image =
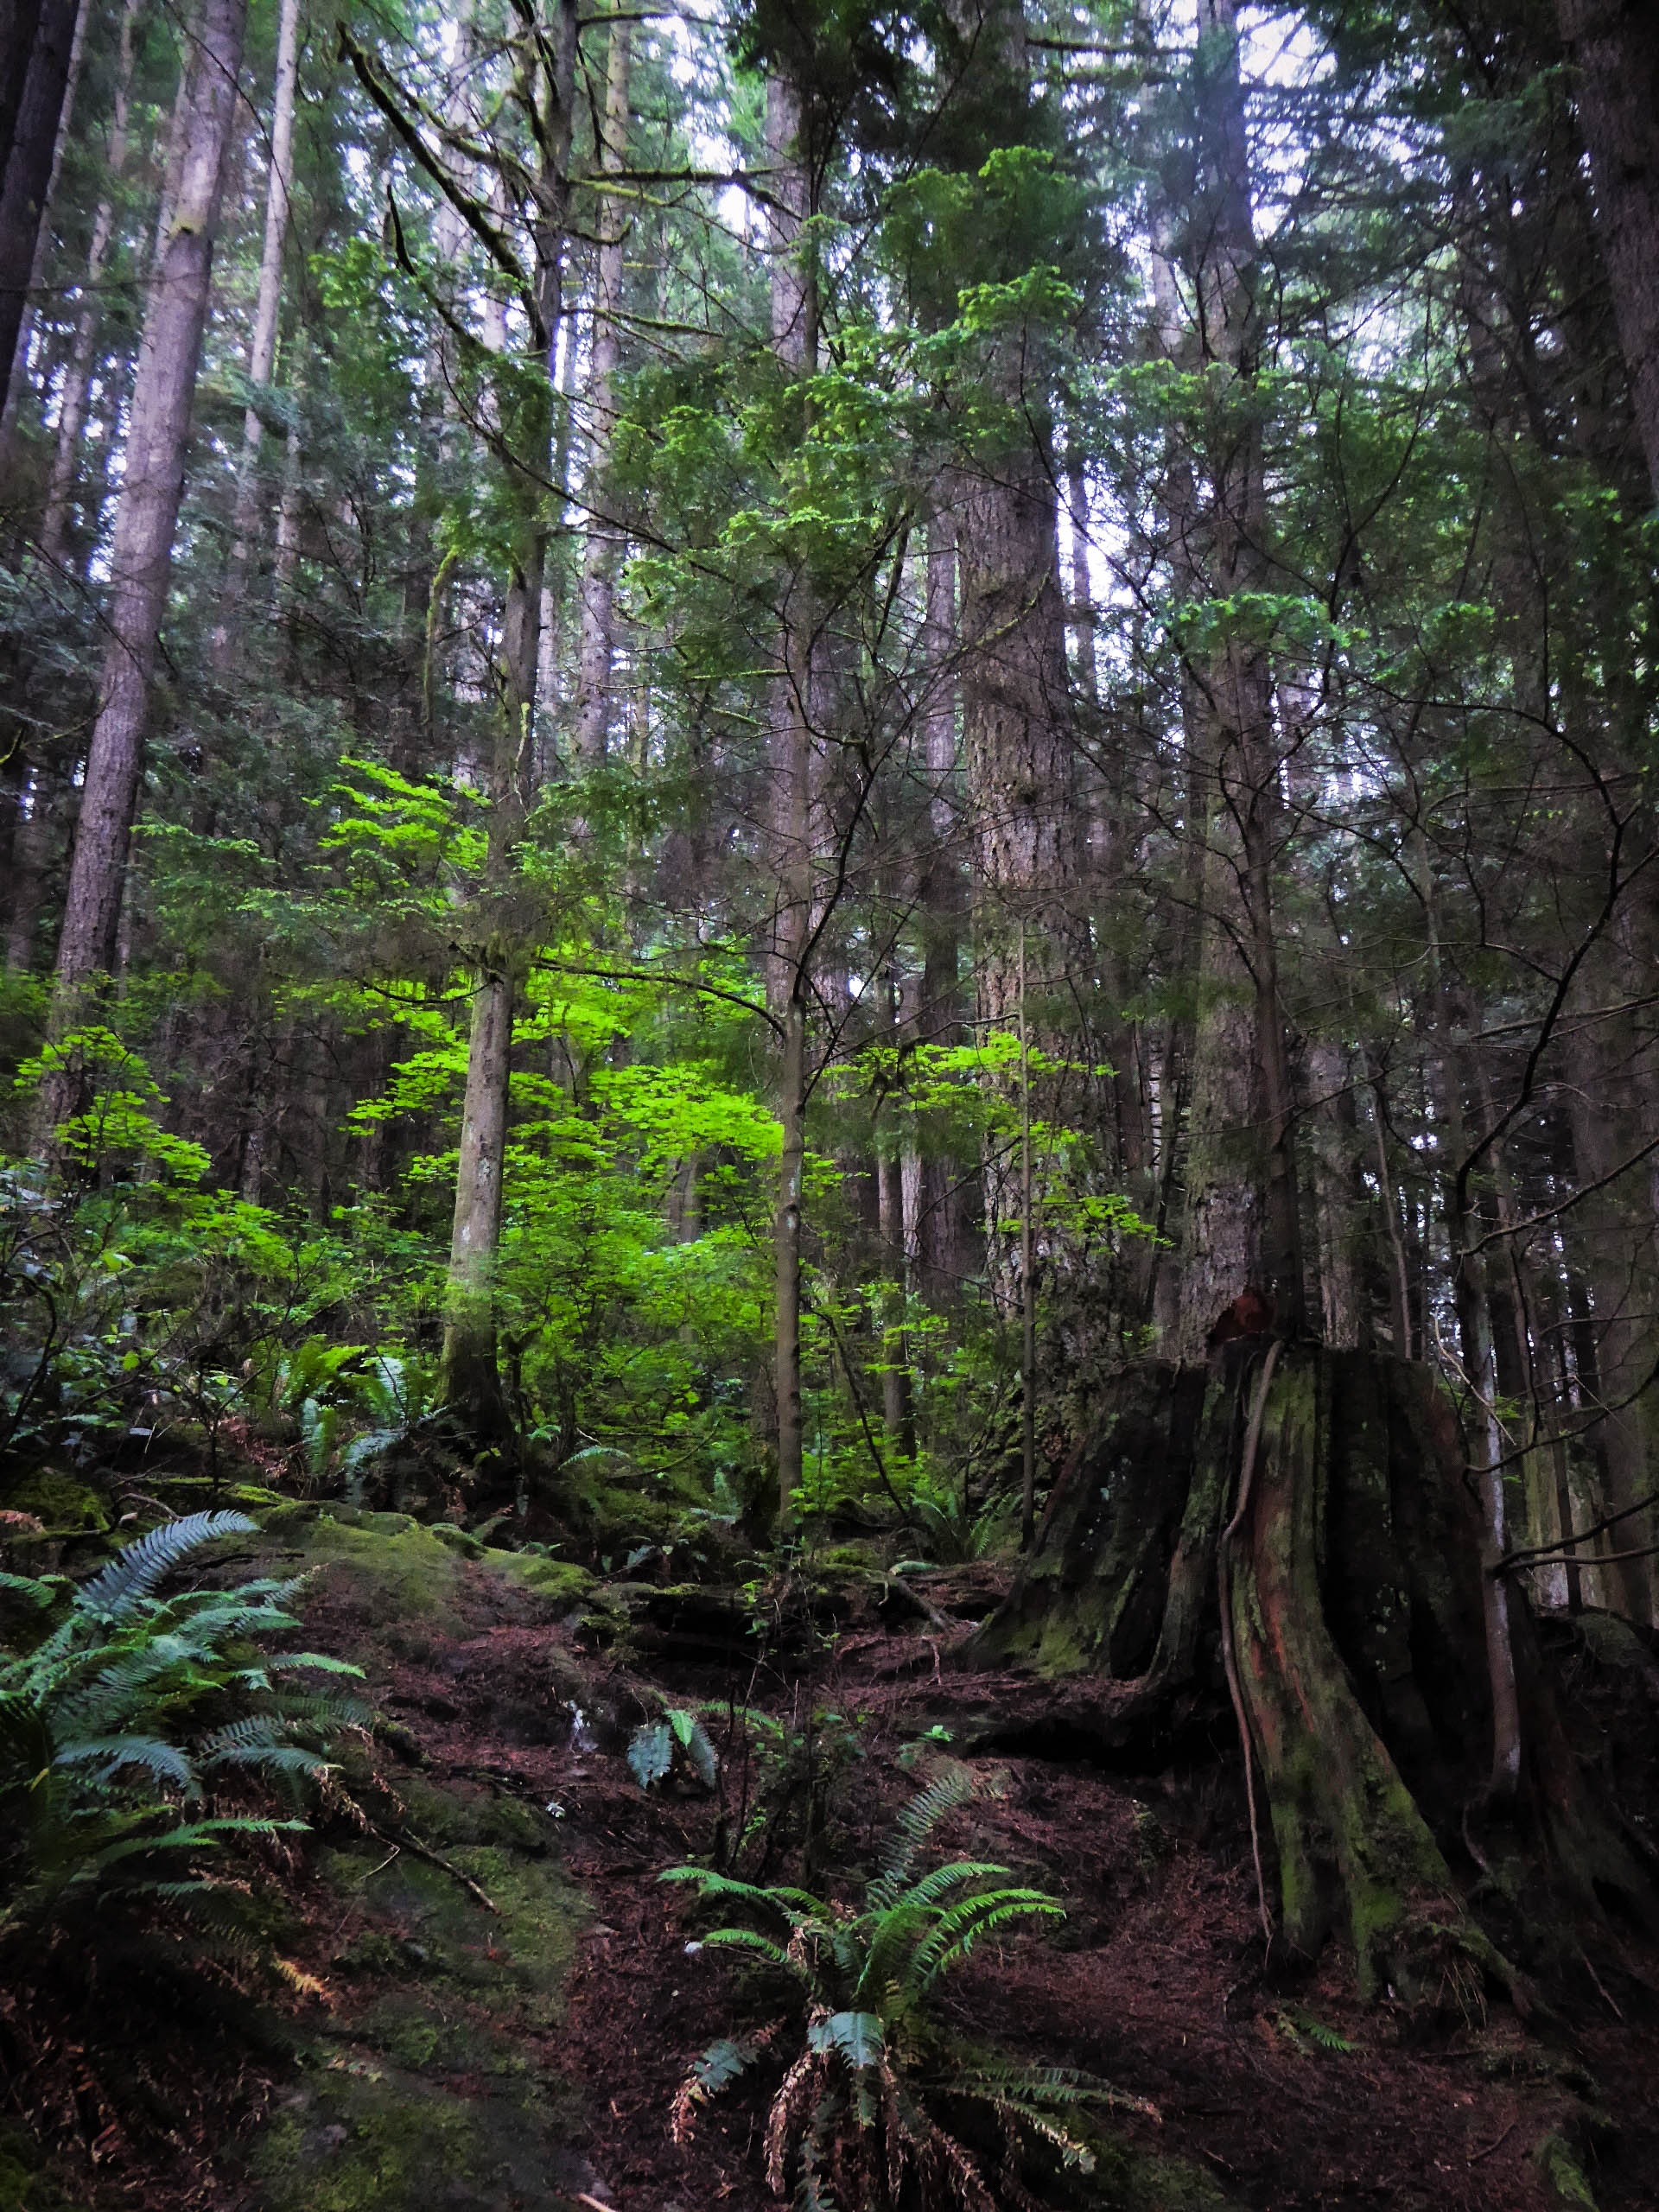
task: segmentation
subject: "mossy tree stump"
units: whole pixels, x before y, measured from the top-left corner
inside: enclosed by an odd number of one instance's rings
[[[1516,1985],[1503,1958],[1528,1955],[1549,1923],[1615,1903],[1650,1917],[1648,1873],[1583,1780],[1524,1599],[1512,1604],[1526,1755],[1520,1802],[1499,1829],[1484,1818],[1491,1737],[1479,1530],[1455,1417],[1427,1368],[1363,1353],[1282,1345],[1263,1390],[1264,1340],[1226,1344],[1204,1367],[1144,1363],[1122,1376],[1109,1415],[1064,1467],[1015,1587],[969,1647],[973,1663],[1016,1662],[1073,1682],[1062,1693],[1067,1727],[1109,1753],[1154,1749],[1198,1699],[1224,1717],[1220,1585],[1226,1584],[1238,1690],[1266,1809],[1263,1842],[1276,1890],[1275,1948],[1312,1959],[1333,1930],[1349,1938],[1362,1993],[1425,2001],[1465,1986],[1472,1967]],[[1242,1464],[1258,1395],[1260,1430],[1240,1513]],[[1216,1566],[1223,1529],[1239,1513],[1224,1577]]]

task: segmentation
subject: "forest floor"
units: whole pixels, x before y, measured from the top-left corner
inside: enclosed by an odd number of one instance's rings
[[[804,1820],[816,1823],[814,1879],[846,1894],[931,1757],[963,1757],[984,1784],[941,1832],[941,1845],[1002,1860],[1067,1905],[1055,1932],[986,1946],[948,1986],[945,2012],[960,2027],[1037,2062],[1080,2066],[1157,2110],[1114,2113],[1090,2202],[1122,2212],[1336,2208],[1519,2212],[1566,2202],[1539,2158],[1546,2138],[1570,2143],[1603,2212],[1659,2205],[1659,1957],[1620,1937],[1621,1966],[1554,1991],[1548,2030],[1467,1993],[1428,2028],[1391,2005],[1361,2008],[1339,1947],[1293,1990],[1266,1978],[1235,1742],[1197,1740],[1160,1773],[1111,1773],[1011,1744],[976,1751],[1002,1683],[953,1671],[945,1620],[988,1610],[999,1571],[986,1566],[917,1575],[931,1618],[850,1566],[819,1583],[815,1620],[768,1592],[601,1580],[386,1516],[288,1506],[270,1515],[259,1561],[315,1567],[305,1639],[358,1660],[383,1725],[346,1774],[353,1797],[286,1872],[281,1948],[314,1981],[263,2054],[186,2036],[159,2066],[176,2100],[169,2124],[105,2132],[96,2172],[73,2162],[32,2179],[0,2149],[0,2209],[140,2203],[158,2212],[761,2212],[766,2104],[779,2067],[707,2106],[688,2147],[671,2141],[669,2107],[689,2060],[709,2040],[767,2017],[741,1974],[688,1947],[706,1923],[686,1891],[656,1878],[741,1831],[757,1802],[773,1815],[771,1863],[753,1840],[742,1870],[766,1880],[800,1881]],[[718,1793],[678,1774],[647,1795],[625,1756],[633,1728],[667,1705],[701,1709],[724,1764]],[[35,2113],[88,2107],[67,2074],[92,2062],[65,2036],[13,2099]],[[778,1724],[738,1725],[746,1707]]]

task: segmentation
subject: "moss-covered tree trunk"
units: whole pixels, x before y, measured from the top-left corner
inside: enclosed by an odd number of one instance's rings
[[[1108,1756],[1157,1757],[1192,1722],[1237,1741],[1224,1669],[1223,1595],[1236,1669],[1237,1710],[1249,1738],[1274,1950],[1311,1959],[1333,1933],[1350,1943],[1362,1992],[1431,2003],[1464,1990],[1481,1973],[1509,1980],[1549,1924],[1616,1903],[1648,1916],[1648,1874],[1611,1816],[1587,1791],[1522,1592],[1511,1595],[1524,1751],[1520,1800],[1499,1828],[1486,1818],[1492,1733],[1479,1522],[1453,1414],[1427,1369],[1364,1352],[1282,1346],[1263,1387],[1267,1345],[1258,1338],[1228,1345],[1205,1366],[1143,1363],[1122,1377],[1111,1414],[1061,1471],[1030,1558],[1006,1602],[973,1641],[976,1662],[1026,1663],[1054,1680],[1026,1710]]]

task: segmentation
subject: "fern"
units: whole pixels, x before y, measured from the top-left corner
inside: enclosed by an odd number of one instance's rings
[[[943,1818],[976,1794],[971,1772],[954,1764],[942,1771],[902,1809],[860,1910],[792,1887],[762,1888],[702,1867],[674,1866],[660,1878],[693,1887],[702,1897],[775,1925],[783,1941],[753,1926],[724,1925],[707,1935],[701,1948],[741,1951],[793,1983],[806,2008],[804,2039],[773,2096],[766,2132],[768,2179],[781,2197],[793,2175],[796,2212],[818,2206],[855,2212],[906,2200],[906,2175],[913,2177],[919,2203],[967,2212],[995,2212],[998,2196],[978,2161],[938,2116],[942,2108],[973,2102],[989,2107],[1010,2149],[999,2184],[1014,2203],[1032,2203],[1013,2170],[1017,2147],[1042,2148],[1065,2164],[1089,2171],[1094,2158],[1075,2127],[1082,2107],[1118,2104],[1154,2114],[1152,2106],[1074,2069],[1025,2066],[976,2050],[938,2030],[928,2012],[936,1986],[987,1935],[1020,1922],[1064,1917],[1061,1902],[1042,1891],[1007,1882],[1009,1869],[994,1862],[957,1859],[917,1874],[917,1863]],[[675,2140],[688,2141],[698,2107],[743,2073],[776,2032],[777,2023],[756,2038],[721,2038],[691,2063],[673,2102]]]
[[[240,1513],[222,1511],[196,1514],[160,1525],[128,1546],[76,1595],[75,1610],[114,1624],[125,1618],[137,1600],[147,1595],[176,1564],[206,1542],[229,1535],[257,1533],[257,1524]]]
[[[357,1701],[314,1688],[315,1677],[359,1672],[327,1656],[301,1652],[270,1660],[257,1652],[251,1639],[296,1625],[287,1605],[301,1585],[294,1580],[255,1580],[231,1588],[159,1594],[163,1579],[210,1542],[256,1526],[239,1513],[203,1513],[167,1523],[137,1540],[72,1597],[60,1621],[31,1653],[0,1656],[0,1936],[63,1915],[81,1897],[111,1892],[173,1904],[202,1881],[198,1861],[226,1844],[287,1832],[304,1823],[249,1815],[181,1819],[207,1796],[207,1777],[234,1769],[295,1794],[325,1774],[332,1734],[367,1717]]]

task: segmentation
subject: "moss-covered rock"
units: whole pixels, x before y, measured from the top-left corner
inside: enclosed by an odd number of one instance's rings
[[[588,1911],[582,1896],[566,1879],[553,1847],[556,1833],[551,1821],[526,1804],[477,1788],[441,1787],[416,1776],[401,1783],[404,1831],[447,1861],[452,1872],[407,1847],[389,1858],[377,1838],[324,1852],[322,1875],[348,1904],[351,1936],[334,1964],[347,1980],[393,1974],[441,1998],[460,1998],[500,2026],[543,2030],[562,2018],[563,1982]],[[456,1875],[484,1892],[493,1912]]]
[[[575,2212],[576,2196],[594,2178],[584,2160],[563,2147],[567,2116],[531,2082],[488,2080],[467,2093],[407,2067],[379,2061],[365,2049],[338,2051],[281,2107],[254,2147],[250,2164],[257,2212]]]
[[[1554,2204],[1579,2212],[1596,2212],[1595,2199],[1572,2147],[1563,2134],[1553,2131],[1541,2138],[1534,2148],[1533,2158],[1543,2177]]]
[[[329,1973],[335,1996],[331,2033],[315,2052],[305,2078],[255,2139],[248,2163],[257,2212],[564,2212],[595,2179],[584,2160],[567,2147],[579,2123],[573,2092],[541,2068],[539,2037],[563,2020],[565,1979],[588,1910],[559,1865],[555,1824],[531,1806],[472,1784],[437,1784],[418,1774],[400,1780],[400,1829],[435,1857],[405,1844],[389,1857],[381,1839],[355,1840],[321,1853],[319,1874],[339,1897],[341,1938]],[[411,1541],[406,1529],[377,1539],[394,1547]],[[373,1529],[349,1531],[376,1541]]]
[[[481,1564],[562,1611],[583,1604],[594,1586],[593,1574],[574,1563],[553,1559],[539,1554],[484,1551]]]
[[[346,1587],[354,1608],[371,1629],[397,1630],[407,1641],[461,1632],[457,1605],[467,1562],[432,1532],[403,1514],[366,1512],[348,1507],[320,1510],[291,1504],[260,1515],[266,1534],[280,1540],[283,1552],[297,1553],[302,1566],[324,1570],[333,1588]]]
[[[9,1511],[34,1516],[48,1535],[101,1534],[111,1529],[113,1519],[108,1499],[71,1474],[54,1469],[39,1469],[7,1491],[2,1502]]]

